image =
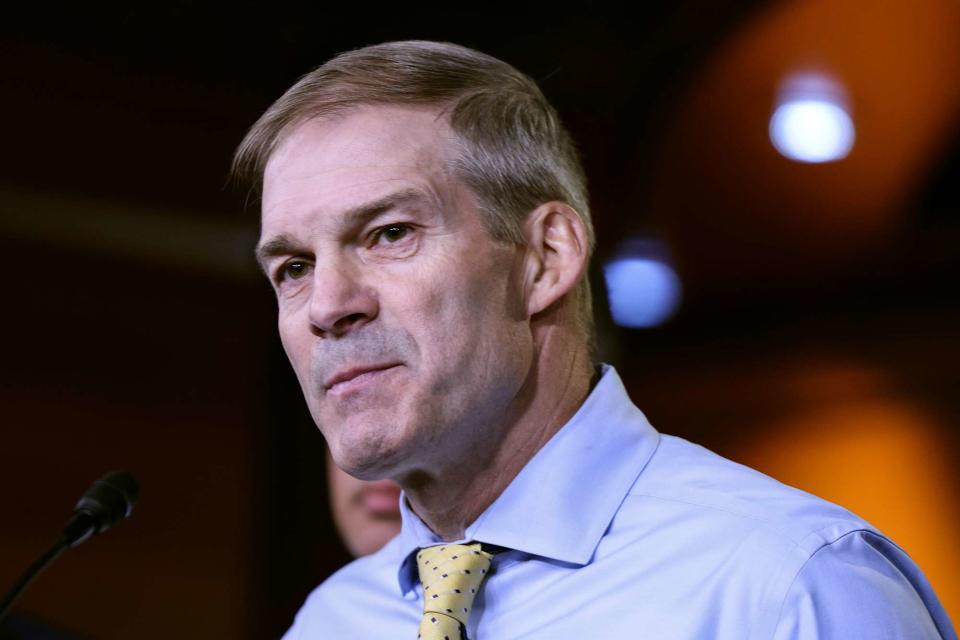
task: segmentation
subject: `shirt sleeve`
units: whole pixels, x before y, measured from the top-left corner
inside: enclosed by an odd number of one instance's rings
[[[785,597],[774,640],[918,640],[936,639],[956,640],[957,636],[945,612],[929,584],[913,561],[893,543],[880,535],[867,531],[854,531],[817,550],[800,570]]]

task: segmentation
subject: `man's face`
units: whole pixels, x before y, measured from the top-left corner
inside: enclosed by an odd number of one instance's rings
[[[494,242],[483,225],[474,195],[447,171],[454,136],[443,118],[427,108],[377,106],[359,108],[334,119],[308,121],[293,132],[272,155],[265,172],[260,257],[278,295],[280,337],[297,375],[313,417],[327,439],[334,460],[347,471],[361,478],[400,477],[418,471],[443,472],[470,451],[479,455],[508,427],[508,416],[532,365],[533,345],[523,299],[523,248]]]

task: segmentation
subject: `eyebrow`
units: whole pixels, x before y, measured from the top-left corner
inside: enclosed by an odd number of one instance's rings
[[[268,262],[275,257],[283,255],[289,255],[297,252],[297,245],[288,234],[280,234],[267,241],[259,243],[255,251],[255,257],[262,270],[266,273],[267,271],[266,267]]]
[[[421,202],[428,199],[424,193],[415,189],[403,189],[373,201],[356,206],[346,210],[342,216],[344,226],[351,227],[362,226],[383,213],[397,207],[415,202]],[[260,243],[255,250],[256,260],[265,272],[267,261],[278,256],[295,254],[302,250],[300,243],[296,242],[290,235],[282,233]]]

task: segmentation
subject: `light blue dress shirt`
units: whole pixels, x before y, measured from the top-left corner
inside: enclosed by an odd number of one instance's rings
[[[678,438],[657,433],[630,400],[615,370],[605,365],[600,381],[575,416],[536,454],[498,499],[468,527],[464,541],[479,541],[509,549],[497,555],[468,621],[470,640],[581,640],[630,638],[655,640],[756,639],[916,640],[957,637],[946,614],[920,570],[901,549],[866,522],[847,511]],[[415,640],[422,610],[422,593],[413,556],[416,548],[441,543],[401,499],[403,530],[378,553],[351,563],[327,580],[309,596],[284,640],[380,639]]]

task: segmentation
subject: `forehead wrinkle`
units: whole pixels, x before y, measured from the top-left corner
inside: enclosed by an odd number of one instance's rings
[[[285,235],[286,242],[273,242],[268,238],[258,251],[258,257],[269,258],[282,251],[305,243],[292,241],[312,226],[311,235],[331,233],[366,222],[392,208],[422,201],[430,207],[429,213],[441,213],[455,206],[459,189],[471,190],[456,177],[452,161],[456,148],[456,137],[443,113],[430,108],[431,122],[436,128],[428,140],[409,138],[406,131],[393,132],[392,142],[408,148],[397,157],[389,153],[384,157],[357,162],[358,157],[347,157],[332,165],[319,166],[297,161],[303,140],[298,138],[305,128],[333,126],[333,131],[329,135],[335,136],[337,127],[349,118],[337,118],[333,121],[310,121],[298,126],[283,140],[267,163],[264,186],[301,183],[291,194],[289,188],[265,189],[263,220],[271,219],[280,223],[277,236]],[[350,204],[350,191],[366,196],[379,183],[389,187],[391,183],[412,184],[400,187],[395,192],[355,205]],[[353,172],[366,173],[365,180],[353,182],[350,178]],[[308,184],[313,181],[319,182],[312,194]],[[336,179],[337,172],[345,172],[343,182]],[[324,183],[333,191],[321,190]],[[373,108],[369,113],[376,113],[381,108]]]
[[[434,207],[439,205],[437,196],[432,189],[426,191],[411,187],[407,187],[373,200],[350,207],[335,216],[337,224],[343,228],[355,228],[366,224],[383,214],[400,207],[421,202],[428,203]],[[303,252],[303,244],[295,239],[292,234],[281,232],[260,243],[256,249],[257,260],[262,265],[276,256]],[[330,217],[320,215],[321,220],[330,221]],[[316,209],[311,217],[317,217]]]
[[[421,149],[405,164],[392,164],[388,161],[354,165],[343,165],[321,169],[307,169],[292,175],[289,167],[278,168],[277,173],[284,174],[281,182],[291,183],[297,182],[308,185],[321,177],[343,172],[345,180],[331,180],[328,189],[298,189],[284,197],[274,197],[277,191],[286,193],[287,189],[268,189],[263,200],[262,219],[275,213],[283,215],[286,208],[294,211],[305,201],[308,208],[304,212],[312,218],[322,214],[322,205],[310,207],[309,200],[322,201],[330,196],[350,201],[350,192],[359,191],[365,196],[371,192],[376,192],[378,185],[413,185],[398,187],[393,191],[370,202],[347,206],[344,213],[337,212],[336,218],[354,219],[371,208],[385,208],[395,199],[395,206],[403,205],[420,198],[439,206],[442,198],[438,192],[445,190],[440,186],[449,187],[455,180],[449,162],[434,149]],[[354,174],[365,169],[386,169],[385,175],[367,175],[361,180]]]
[[[407,187],[373,200],[347,209],[340,217],[347,226],[358,226],[366,223],[384,213],[400,207],[421,202],[434,202],[433,194],[417,188]]]

